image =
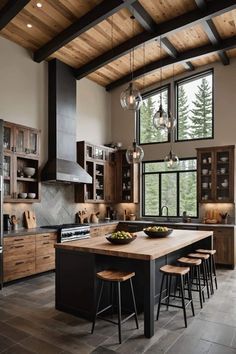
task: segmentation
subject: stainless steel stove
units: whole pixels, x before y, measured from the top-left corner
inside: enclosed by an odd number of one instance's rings
[[[58,225],[42,226],[42,228],[58,229],[57,230],[58,237],[56,242],[60,243],[78,240],[89,238],[90,238],[90,228],[89,224],[61,224],[63,225]]]

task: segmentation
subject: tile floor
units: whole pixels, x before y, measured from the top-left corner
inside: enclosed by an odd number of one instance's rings
[[[196,316],[192,318],[190,308],[188,312],[188,329],[183,328],[183,320],[182,311],[173,308],[167,312],[164,307],[160,314],[160,320],[155,322],[155,335],[150,339],[144,338],[142,315],[139,315],[140,329],[135,329],[135,322],[131,319],[123,325],[123,343],[118,345],[117,327],[103,321],[98,321],[93,335],[90,334],[91,324],[86,321],[58,311],[54,307],[54,273],[50,273],[13,284],[4,288],[0,293],[0,353],[25,354],[35,353],[46,354],[73,353],[80,354],[95,353],[99,354],[126,353],[138,353],[157,354],[161,353],[176,354],[200,354],[204,353],[215,354],[231,354],[236,353],[236,271],[222,269],[218,271],[219,288],[211,299],[206,301],[202,311],[197,301],[195,305]]]

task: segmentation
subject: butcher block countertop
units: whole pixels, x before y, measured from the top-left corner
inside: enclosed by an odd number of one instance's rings
[[[115,245],[106,240],[105,236],[100,236],[93,238],[56,244],[55,248],[63,250],[68,250],[112,256],[144,260],[153,260],[168,254],[196,242],[213,235],[212,231],[181,230],[180,230],[174,230],[168,237],[162,238],[155,238],[155,239],[147,237],[143,231],[136,233],[137,237],[134,241],[128,244],[120,245]]]

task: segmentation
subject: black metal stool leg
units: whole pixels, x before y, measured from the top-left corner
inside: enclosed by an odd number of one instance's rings
[[[168,276],[167,274],[167,300],[166,298],[167,304],[167,309],[168,311],[170,299],[171,289],[171,277],[172,279],[171,275]]]
[[[119,340],[120,345],[122,340],[121,337],[121,297],[120,282],[117,282],[118,298],[118,324]]]
[[[187,277],[188,289],[188,295],[191,302],[192,313],[194,317],[195,316],[194,309],[193,301],[192,297],[191,284],[190,277],[189,273],[187,273]]]
[[[203,270],[204,284],[206,285],[208,298],[210,298],[209,285],[207,276],[206,265],[205,261],[203,261]]]
[[[200,305],[202,309],[203,307],[203,297],[202,299],[203,292],[201,286],[200,270],[200,266],[198,266],[196,267],[197,275],[197,280],[199,293]]]
[[[217,290],[218,288],[217,279],[216,275],[216,271],[215,260],[214,255],[212,255],[212,260],[213,268],[213,272],[215,279],[215,284]]]
[[[104,284],[103,280],[101,283],[101,286],[98,300],[96,308],[96,310],[92,326],[91,333],[92,334],[93,334],[95,326],[96,319],[97,317],[97,313],[99,312],[99,308],[102,295]]]
[[[161,302],[162,296],[163,286],[164,282],[165,274],[162,274],[161,286],[160,291],[158,304],[157,313],[156,320],[158,320],[160,311]]]
[[[185,326],[187,329],[187,323],[186,310],[185,306],[184,291],[184,284],[183,277],[184,276],[180,275],[181,285],[180,283],[180,288],[182,301],[182,305],[184,317]]]
[[[213,279],[212,274],[213,276],[211,262],[211,257],[208,257],[210,258],[206,261],[207,273],[208,273],[210,282],[211,294],[212,295],[214,294],[213,283]]]
[[[137,315],[137,311],[135,298],[134,293],[132,281],[131,277],[130,280],[130,285],[132,296],[134,309],[135,313],[135,318],[137,330],[139,328]]]

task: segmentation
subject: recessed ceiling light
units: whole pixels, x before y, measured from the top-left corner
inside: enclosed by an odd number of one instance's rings
[[[38,2],[37,2],[36,6],[39,8],[41,8],[42,7],[42,3]]]
[[[32,24],[28,23],[27,26],[28,28],[32,28]]]

